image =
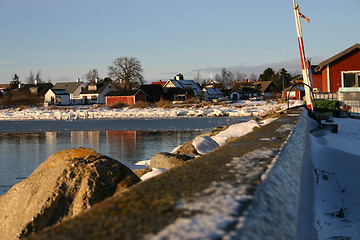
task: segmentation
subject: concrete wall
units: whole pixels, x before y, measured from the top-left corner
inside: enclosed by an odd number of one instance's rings
[[[314,211],[313,206],[313,194],[312,171],[307,114],[303,112],[299,121],[292,133],[288,138],[281,151],[275,159],[274,165],[267,173],[264,180],[256,190],[251,208],[248,213],[242,229],[240,233],[241,239],[314,239],[313,222]]]

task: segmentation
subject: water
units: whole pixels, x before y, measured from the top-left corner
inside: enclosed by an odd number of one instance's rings
[[[68,122],[52,121],[33,121],[1,122],[0,126],[0,195],[6,193],[13,185],[29,176],[36,168],[52,154],[68,148],[86,147],[91,148],[100,153],[115,159],[125,164],[133,164],[142,160],[148,160],[155,154],[159,152],[168,152],[180,145],[193,139],[193,138],[218,126],[223,126],[231,123],[248,120],[248,118],[239,118],[235,119],[225,118],[196,118],[194,119],[138,120],[93,120]]]

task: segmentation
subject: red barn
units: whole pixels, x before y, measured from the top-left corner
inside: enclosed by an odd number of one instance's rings
[[[314,88],[319,88],[323,92],[337,92],[340,87],[346,88],[347,87],[360,87],[360,44],[356,44],[328,59],[319,64],[316,69],[317,75],[312,75]]]
[[[114,91],[110,92],[105,95],[106,101],[106,105],[108,106],[117,103],[122,103],[128,105],[133,105],[137,102],[143,101],[141,102],[146,102],[146,95],[143,91],[139,89],[140,90],[126,91]]]

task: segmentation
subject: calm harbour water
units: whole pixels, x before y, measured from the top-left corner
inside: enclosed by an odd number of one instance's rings
[[[167,152],[184,143],[191,140],[198,135],[219,126],[224,126],[230,123],[246,121],[246,118],[237,119],[221,118],[208,118],[204,119],[199,119],[148,120],[137,120],[135,124],[126,120],[111,120],[110,122],[102,120],[95,120],[80,122],[33,121],[15,122],[2,122],[3,130],[0,126],[0,195],[6,193],[13,185],[29,176],[36,168],[52,154],[68,148],[87,147],[91,148],[100,153],[115,159],[125,164],[133,164],[139,161],[150,159],[153,155],[159,152]],[[68,129],[67,125],[72,126],[70,131],[64,129]],[[48,131],[52,128],[57,131]]]

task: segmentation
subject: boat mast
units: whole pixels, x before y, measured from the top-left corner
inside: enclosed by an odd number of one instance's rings
[[[312,106],[311,94],[312,92],[312,82],[310,70],[311,66],[310,60],[306,60],[303,40],[301,24],[301,20],[300,17],[301,17],[310,23],[310,20],[302,14],[300,12],[299,5],[295,3],[295,0],[293,0],[294,12],[297,31],[298,40],[300,53],[301,63],[302,67],[303,81],[306,85],[304,86],[305,90],[305,97],[306,103],[309,109],[313,109]],[[310,85],[311,89],[309,87]]]

